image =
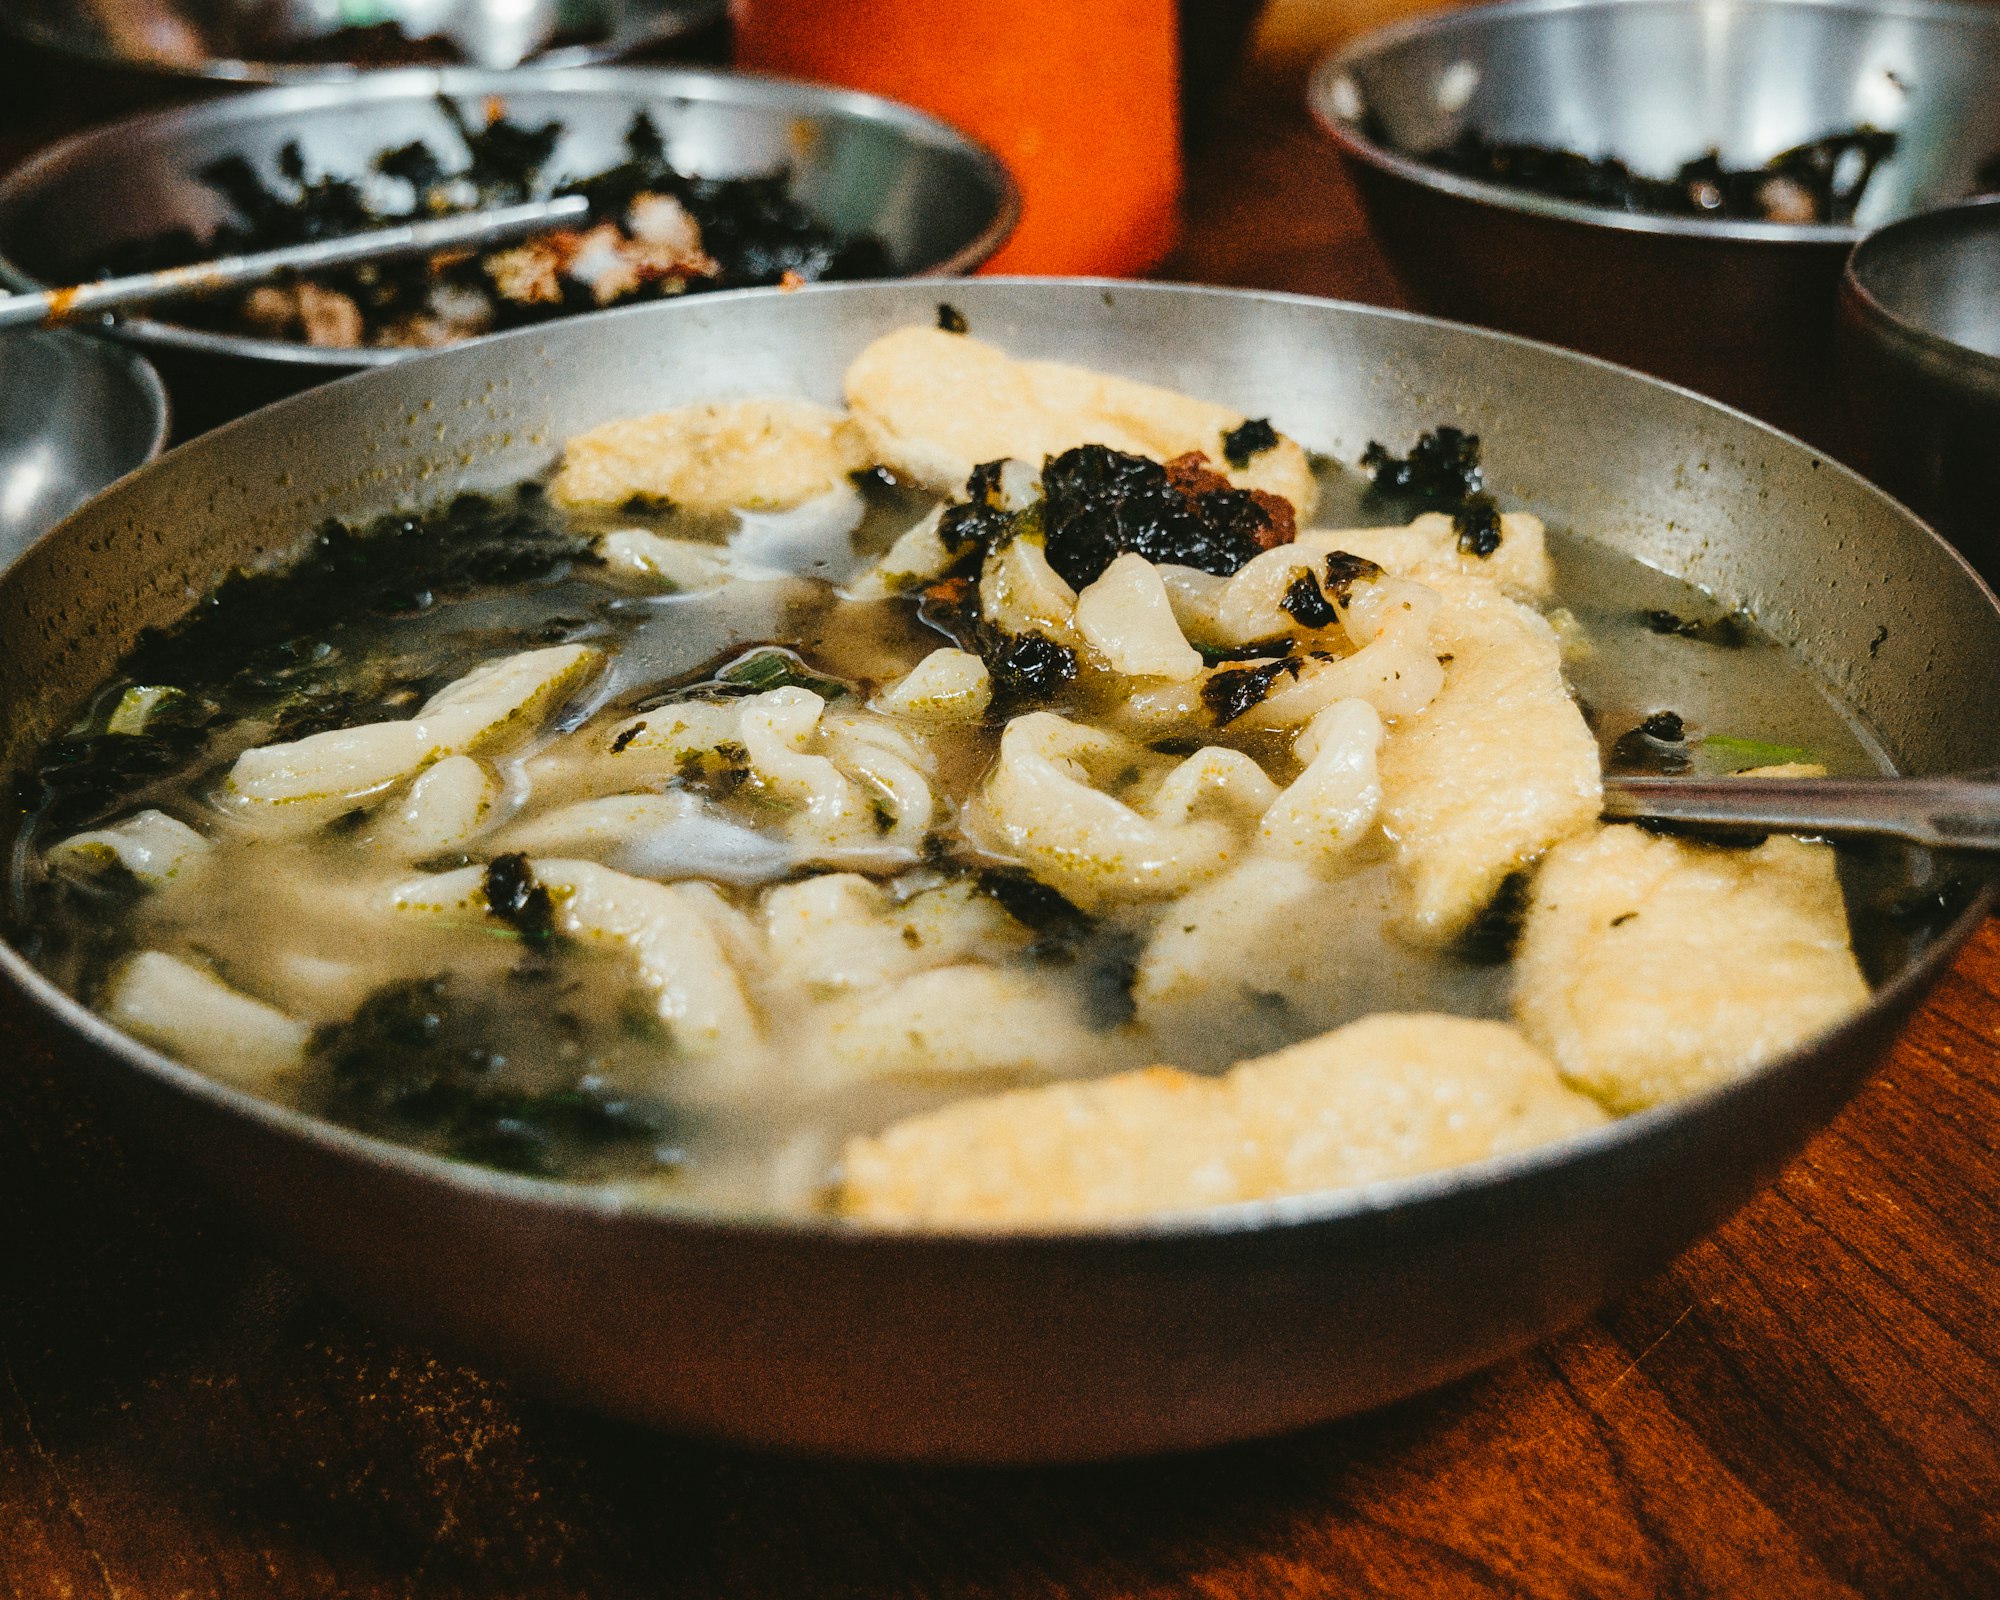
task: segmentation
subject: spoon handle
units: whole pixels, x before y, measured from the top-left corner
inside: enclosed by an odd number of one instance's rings
[[[1789,832],[1822,834],[1859,833],[1893,836],[1924,845],[1970,850],[2000,850],[2000,779],[1983,773],[1929,778],[1745,778],[1608,777],[1605,781],[1604,815],[1618,818],[1756,826]]]
[[[74,286],[0,296],[0,328],[75,321],[121,307],[253,285],[289,273],[305,273],[341,265],[492,243],[582,218],[589,208],[583,196],[563,197],[388,227],[305,244],[217,259],[161,271],[100,280]]]

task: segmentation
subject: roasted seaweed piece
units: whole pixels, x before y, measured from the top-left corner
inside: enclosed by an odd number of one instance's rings
[[[951,638],[961,648],[979,655],[988,668],[996,695],[1004,701],[1047,700],[1078,675],[1077,653],[1036,630],[1013,636],[991,625],[980,616],[977,583],[969,577],[956,577],[929,584],[917,606],[920,621]]]
[[[1201,656],[1205,665],[1212,666],[1238,661],[1262,661],[1291,654],[1297,645],[1297,640],[1290,635],[1280,638],[1258,641],[1236,646],[1225,646],[1195,643],[1194,647]]]
[[[1119,554],[1132,550],[1154,563],[1177,564],[1224,576],[1232,574],[1256,555],[1296,536],[1292,507],[1278,496],[1237,489],[1201,465],[1201,457],[1183,457],[1167,465],[1092,443],[1065,452],[1044,463],[1042,518],[1050,566],[1075,589],[1087,587]]]
[[[1288,656],[1249,667],[1216,673],[1202,685],[1202,698],[1220,726],[1226,726],[1262,702],[1282,676],[1297,677],[1303,666],[1303,658]]]
[[[1485,492],[1479,437],[1447,424],[1421,434],[1406,457],[1393,456],[1379,441],[1371,441],[1362,455],[1361,466],[1372,474],[1372,489],[1377,496],[1396,497],[1422,510],[1448,512],[1453,519],[1460,551],[1479,557],[1489,556],[1501,545],[1501,513],[1493,496]]]
[[[518,852],[495,857],[489,864],[483,884],[489,912],[521,935],[531,945],[546,946],[554,940],[556,933],[554,905],[546,886],[538,881],[526,856]]]
[[[1338,605],[1346,605],[1355,583],[1373,580],[1381,576],[1383,569],[1371,560],[1343,551],[1332,551],[1327,557],[1325,571],[1325,590]]]
[[[1301,573],[1286,590],[1278,605],[1304,627],[1315,629],[1325,628],[1337,620],[1338,612],[1309,573]]]
[[[1452,951],[1459,959],[1475,965],[1500,966],[1511,960],[1518,943],[1528,908],[1529,875],[1523,870],[1507,874],[1492,898],[1467,927],[1455,943]]]
[[[1456,511],[1484,488],[1479,437],[1448,424],[1421,434],[1406,457],[1393,456],[1381,442],[1371,440],[1361,458],[1361,467],[1370,473],[1376,494],[1405,497],[1428,509]]]
[[[1609,770],[1619,773],[1676,776],[1691,770],[1692,758],[1688,748],[1684,721],[1675,711],[1663,710],[1650,715],[1615,741],[1610,752]]]
[[[1469,496],[1453,517],[1460,552],[1482,558],[1491,556],[1499,547],[1502,539],[1501,514],[1492,496],[1483,492]]]
[[[1705,620],[1688,619],[1662,608],[1641,612],[1642,623],[1653,633],[1686,638],[1722,648],[1740,648],[1750,643],[1754,635],[1748,619],[1739,613],[1731,613],[1720,618]]]
[[[1085,1021],[1093,1029],[1106,1030],[1131,1021],[1136,1009],[1132,992],[1143,942],[1128,930],[1105,926],[1059,893],[1018,868],[984,870],[975,876],[974,885],[1037,936],[1023,953],[1027,959],[1045,965],[1074,968]]]
[[[671,1168],[683,1160],[675,1117],[658,1102],[604,1088],[582,1046],[587,1032],[580,1017],[540,982],[482,990],[449,974],[388,985],[369,996],[349,1020],[320,1029],[311,1043],[303,1097],[308,1108],[359,1130],[413,1143],[462,1160],[540,1175],[569,1175],[608,1153],[646,1144],[653,1164]]]
[[[1728,168],[1714,149],[1684,163],[1670,180],[1637,174],[1621,160],[1535,144],[1490,140],[1476,130],[1466,130],[1453,143],[1420,153],[1423,160],[1446,171],[1625,212],[1795,223],[1844,223],[1852,220],[1863,193],[1879,167],[1895,153],[1899,136],[1864,124],[1795,146],[1755,168]]]
[[[1254,456],[1277,446],[1279,436],[1270,421],[1264,418],[1249,419],[1223,436],[1222,442],[1225,459],[1231,466],[1239,469],[1247,466]]]
[[[984,653],[995,693],[1008,700],[1046,699],[1075,678],[1078,668],[1076,652],[1036,631],[1018,635],[998,635],[996,645]]]
[[[977,545],[983,554],[993,552],[1021,534],[1040,530],[1042,521],[1038,506],[1012,512],[1003,505],[1001,479],[1006,462],[998,460],[976,465],[967,480],[964,502],[951,504],[944,511],[938,527],[939,538],[952,552],[966,551]]]
[[[463,174],[478,188],[483,205],[517,203],[533,197],[536,181],[562,138],[563,124],[553,119],[537,127],[515,122],[501,115],[475,126],[453,98],[441,94],[436,102],[466,147],[470,163]]]
[[[969,323],[963,312],[949,302],[939,302],[937,309],[937,326],[942,331],[954,334],[965,334],[969,332]]]

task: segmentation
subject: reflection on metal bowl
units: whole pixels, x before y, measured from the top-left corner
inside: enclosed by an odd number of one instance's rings
[[[200,168],[222,156],[239,153],[268,174],[288,140],[298,142],[309,169],[364,176],[377,153],[420,137],[449,156],[458,140],[437,102],[441,94],[476,108],[496,96],[515,120],[566,126],[543,181],[596,172],[625,158],[625,131],[640,109],[655,120],[675,167],[703,177],[736,177],[790,169],[793,193],[809,212],[840,234],[873,234],[882,240],[899,275],[930,276],[969,271],[997,249],[1013,225],[1018,203],[1006,169],[986,149],[932,117],[878,97],[776,80],[684,69],[587,68],[526,74],[416,70],[371,75],[351,82],[280,88],[137,118],[63,141],[14,171],[0,185],[0,277],[17,288],[68,280],[110,246],[184,226],[205,235],[227,216],[225,202],[196,176]],[[146,349],[169,383],[184,434],[341,374],[406,359],[409,349],[335,349],[187,328],[161,318],[138,317],[112,323],[112,333]]]
[[[0,569],[7,565],[43,533],[95,493],[158,454],[165,441],[168,423],[165,391],[151,365],[133,351],[76,333],[41,330],[0,336]]]
[[[1850,257],[1842,285],[1843,376],[1860,462],[1870,474],[1933,522],[1993,582],[2000,582],[2000,197],[1902,220],[1864,239]]]
[[[1835,296],[1845,252],[1872,225],[1970,193],[1980,164],[2000,149],[2000,9],[1930,0],[1505,0],[1394,25],[1353,43],[1321,65],[1312,88],[1313,109],[1338,146],[1391,260],[1423,308],[1585,350],[1700,389],[1827,445],[1840,438],[1833,358]],[[1897,131],[1899,147],[1866,188],[1853,226],[1703,220],[1628,213],[1446,173],[1411,153],[1434,150],[1473,128],[1490,138],[1618,157],[1643,174],[1666,175],[1712,148],[1731,166],[1758,166],[1781,150],[1864,124]]]
[[[371,68],[423,65],[507,69],[523,65],[572,66],[612,60],[645,44],[672,38],[718,19],[725,0],[433,0],[381,0],[360,6],[327,4],[317,0],[0,0],[0,25],[24,39],[86,62],[219,81],[269,84],[343,78]]]
[[[313,1273],[351,1299],[553,1395],[630,1419],[790,1449],[939,1460],[1071,1460],[1191,1447],[1301,1426],[1386,1402],[1518,1351],[1653,1273],[1766,1182],[1853,1090],[1992,900],[1985,892],[1887,959],[1872,1004],[1844,1025],[1734,1084],[1520,1156],[1401,1182],[1093,1231],[973,1236],[655,1210],[600,1189],[556,1185],[453,1164],[322,1124],[179,1066],[108,1027],[1,944],[0,965],[72,1063],[155,1144],[197,1167]],[[1682,391],[1549,347],[1402,314],[1297,297],[1110,282],[991,279],[950,286],[972,329],[1021,355],[1085,362],[1262,414],[1303,443],[1352,461],[1371,437],[1406,439],[1446,417],[1482,436],[1502,491],[1750,611],[1868,722],[1904,771],[2000,766],[2000,611],[1949,549],[1878,489],[1767,428]],[[507,484],[545,469],[565,438],[607,420],[725,394],[787,394],[838,404],[848,362],[882,332],[936,317],[937,288],[905,283],[716,295],[525,330],[388,368],[302,396],[187,445],[83,510],[0,582],[0,771],[12,768],[69,720],[134,639],[237,565],[295,547],[319,524]]]

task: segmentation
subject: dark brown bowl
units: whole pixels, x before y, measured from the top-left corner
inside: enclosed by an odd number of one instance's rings
[[[1841,290],[1843,381],[1854,430],[1857,463],[1951,539],[1991,582],[2000,577],[2000,196],[1901,221],[1863,239],[1848,259]]]

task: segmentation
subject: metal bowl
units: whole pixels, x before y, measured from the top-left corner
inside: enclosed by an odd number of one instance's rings
[[[1841,288],[1843,379],[1864,469],[1928,518],[1993,581],[2000,578],[2000,196],[1898,222],[1864,239],[1850,254]]]
[[[1833,353],[1836,292],[1845,252],[1873,225],[1971,193],[1979,165],[2000,149],[2000,8],[1925,0],[1505,0],[1501,3],[1422,17],[1364,36],[1321,63],[1309,94],[1316,115],[1335,140],[1388,255],[1417,301],[1429,310],[1565,344],[1690,385],[1831,446],[1840,440]],[[1666,174],[1713,147],[1729,165],[1754,167],[1784,149],[1863,122],[1899,131],[1902,144],[1866,189],[1855,226],[1791,225],[1640,216],[1456,176],[1403,152],[1433,150],[1464,131],[1618,157],[1639,171]]]
[[[970,271],[1000,246],[1018,215],[1017,191],[1000,160],[968,137],[915,109],[869,95],[772,79],[690,69],[583,68],[525,74],[460,70],[381,73],[342,83],[278,88],[131,119],[59,142],[0,181],[0,277],[16,288],[72,280],[108,246],[182,226],[204,235],[229,216],[227,204],[195,175],[206,163],[235,152],[271,173],[282,145],[297,140],[310,168],[363,175],[378,152],[420,137],[444,154],[459,148],[439,95],[477,105],[497,96],[515,118],[566,124],[546,179],[597,171],[624,158],[623,138],[635,111],[651,114],[677,167],[705,176],[732,177],[790,168],[796,195],[814,214],[838,230],[879,235],[901,274],[935,276]],[[144,316],[112,322],[110,332],[147,350],[168,380],[185,433],[330,378],[407,359],[416,352],[388,349],[336,350],[199,330]]]
[[[721,18],[726,0],[377,0],[360,8],[311,0],[0,0],[0,26],[26,41],[96,65],[228,82],[274,84],[350,78],[359,71],[398,65],[458,65],[490,69],[575,66],[613,60],[645,45],[679,36]]]
[[[314,1274],[350,1299],[548,1394],[641,1422],[800,1450],[941,1460],[1074,1460],[1191,1447],[1297,1427],[1386,1402],[1518,1351],[1650,1275],[1769,1180],[1854,1089],[1993,898],[1983,891],[1965,914],[1883,959],[1873,1003],[1838,1029],[1731,1086],[1517,1157],[1394,1183],[1095,1231],[978,1236],[885,1232],[836,1221],[672,1214],[606,1193],[444,1163],[251,1098],[122,1037],[1,945],[0,964],[68,1062],[132,1117],[137,1136],[192,1163]],[[1446,417],[1481,434],[1501,492],[1748,608],[1864,717],[1905,770],[2000,766],[2000,609],[1954,553],[1884,493],[1794,441],[1693,395],[1569,352],[1404,314],[1299,297],[1112,282],[977,279],[949,289],[974,331],[1026,356],[1060,357],[1183,387],[1274,420],[1308,445],[1352,460],[1370,437],[1405,439]],[[322,522],[504,485],[545,468],[565,437],[606,420],[722,394],[786,393],[838,404],[846,364],[874,336],[935,314],[935,288],[894,283],[716,295],[525,330],[316,390],[191,443],[81,511],[0,582],[0,773],[68,722],[144,626],[167,622],[235,565],[293,548]]]
[[[154,368],[136,353],[78,333],[39,330],[0,336],[0,568],[4,568],[42,534],[101,489],[158,455],[169,430],[166,393]]]

